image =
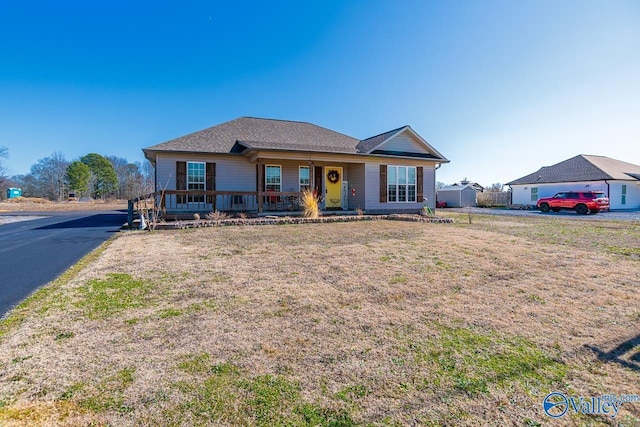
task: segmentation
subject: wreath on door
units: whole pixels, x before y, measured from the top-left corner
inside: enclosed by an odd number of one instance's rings
[[[329,170],[327,174],[327,178],[330,183],[335,184],[339,181],[340,177],[339,172],[336,170]]]

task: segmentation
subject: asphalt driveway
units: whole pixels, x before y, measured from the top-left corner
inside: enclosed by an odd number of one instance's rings
[[[452,212],[465,213],[470,212],[473,214],[498,215],[514,216],[537,217],[544,217],[559,218],[581,220],[609,220],[632,221],[640,221],[640,211],[636,210],[632,211],[607,211],[596,214],[580,215],[573,211],[565,210],[558,212],[550,212],[544,213],[538,210],[513,210],[497,208],[484,208],[473,207],[469,208],[442,208],[438,209],[438,214],[446,215],[446,212]]]
[[[20,302],[39,287],[52,281],[88,253],[117,232],[126,220],[126,213],[119,211],[94,211],[76,212],[40,212],[0,213],[0,216],[41,216],[42,218],[16,222],[10,222],[0,225],[0,316],[4,316],[11,308]]]

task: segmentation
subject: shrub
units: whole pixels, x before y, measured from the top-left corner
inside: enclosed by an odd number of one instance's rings
[[[206,215],[207,219],[215,221],[218,221],[223,220],[228,218],[228,215],[224,213],[217,210],[214,211]]]
[[[320,216],[320,212],[318,200],[312,191],[306,189],[302,192],[301,201],[301,205],[303,208],[303,216],[307,218],[317,218]]]

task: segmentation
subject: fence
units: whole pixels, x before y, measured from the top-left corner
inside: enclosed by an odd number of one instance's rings
[[[506,206],[511,203],[511,192],[478,192],[477,195],[477,205],[480,207],[495,207]]]

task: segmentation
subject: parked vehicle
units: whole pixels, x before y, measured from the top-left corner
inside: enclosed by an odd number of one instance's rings
[[[563,209],[574,210],[579,214],[595,213],[609,209],[609,200],[604,192],[596,191],[591,191],[579,192],[570,191],[566,192],[561,192],[549,198],[542,198],[537,201],[537,207],[543,212],[550,212],[548,211],[558,212]]]

